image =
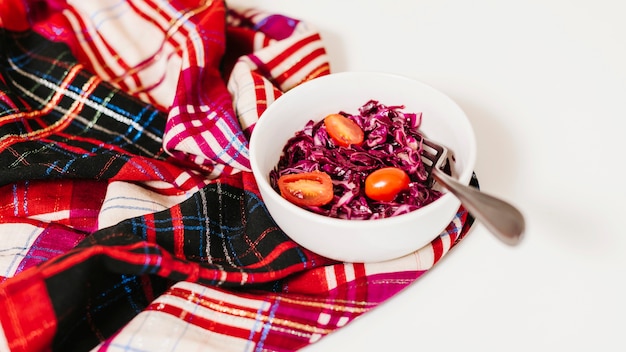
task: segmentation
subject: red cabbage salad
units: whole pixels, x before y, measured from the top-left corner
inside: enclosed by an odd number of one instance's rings
[[[341,112],[332,115],[341,115],[355,123],[361,130],[362,141],[344,146],[329,134],[329,125],[322,120],[316,122],[311,120],[287,142],[277,165],[270,173],[270,183],[275,190],[282,193],[279,183],[280,178],[298,178],[295,174],[308,175],[323,175],[316,172],[321,172],[329,176],[332,183],[332,196],[323,204],[314,205],[306,204],[296,204],[310,211],[330,217],[345,219],[373,219],[388,218],[416,210],[432,202],[441,196],[441,192],[432,189],[427,181],[428,175],[421,159],[422,148],[422,135],[419,129],[423,114],[402,112],[404,105],[390,106],[384,105],[375,100],[370,100],[358,109],[358,115]],[[373,172],[382,169],[402,169],[408,176],[404,184],[392,192],[391,196],[384,200],[371,198],[365,191],[366,180]],[[384,183],[382,191],[386,193],[390,183]],[[293,192],[299,198],[306,190]]]

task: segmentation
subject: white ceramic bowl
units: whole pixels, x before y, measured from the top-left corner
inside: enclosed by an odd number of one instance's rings
[[[403,256],[419,249],[433,240],[445,229],[457,212],[460,202],[451,194],[447,193],[432,203],[413,212],[389,218],[372,220],[347,220],[328,217],[305,210],[284,199],[269,184],[269,173],[276,165],[286,142],[310,120],[319,120],[331,113],[342,111],[356,114],[361,106],[372,98],[386,105],[405,105],[404,112],[422,113],[421,131],[430,138],[445,145],[455,153],[456,159],[455,170],[460,181],[466,184],[470,181],[475,164],[476,154],[476,144],[473,129],[465,114],[457,104],[443,93],[423,83],[404,77],[385,73],[363,72],[344,72],[321,77],[302,84],[287,92],[268,107],[254,128],[250,143],[251,166],[263,199],[271,216],[283,231],[301,246],[326,257],[347,262],[379,262]]]

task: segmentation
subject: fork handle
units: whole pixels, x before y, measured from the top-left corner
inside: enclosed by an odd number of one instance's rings
[[[500,240],[509,245],[515,245],[519,243],[525,228],[525,221],[521,212],[512,205],[505,201],[480,191],[473,187],[462,184],[435,167],[432,174],[436,181],[442,185],[458,198],[471,215],[478,220]]]

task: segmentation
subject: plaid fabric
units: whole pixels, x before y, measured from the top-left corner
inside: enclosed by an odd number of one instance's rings
[[[290,240],[268,214],[249,169],[247,142],[261,113],[284,92],[303,82],[331,73],[322,38],[310,24],[296,19],[251,9],[232,9],[218,1],[44,1],[8,0],[0,2],[0,247],[0,351],[16,351],[154,351],[158,350],[293,351],[315,342],[392,297],[431,268],[468,233],[473,220],[462,207],[448,227],[427,246],[403,258],[376,264],[338,263],[310,252]]]

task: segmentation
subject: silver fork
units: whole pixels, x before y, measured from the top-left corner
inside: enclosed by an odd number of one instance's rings
[[[424,138],[422,158],[430,179],[435,181],[447,189],[459,199],[468,212],[478,220],[499,239],[509,245],[515,245],[520,242],[525,228],[525,221],[521,212],[512,205],[505,201],[480,191],[473,187],[462,184],[442,171],[448,162],[449,150],[444,146]]]

